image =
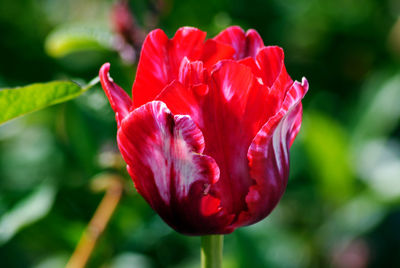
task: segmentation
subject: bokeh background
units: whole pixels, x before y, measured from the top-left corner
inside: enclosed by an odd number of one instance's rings
[[[129,13],[117,12],[112,1],[100,0],[0,0],[0,87],[10,87],[69,78],[84,84],[95,77],[102,62],[111,61],[113,78],[129,92],[134,78],[138,50],[144,34],[156,27],[162,27],[171,38],[178,27],[187,25],[202,28],[210,38],[229,25],[257,29],[267,45],[278,45],[284,48],[286,66],[293,79],[309,78],[310,90],[304,101],[304,117],[302,129],[291,150],[291,171],[287,190],[281,202],[269,217],[258,224],[240,229],[225,237],[224,268],[254,267],[276,267],[280,268],[325,267],[357,268],[370,267],[400,267],[400,2],[396,0],[170,0],[133,0],[128,2]],[[0,126],[0,258],[2,267],[64,267],[103,196],[105,192],[97,191],[100,178],[113,174],[121,177],[124,185],[123,197],[92,255],[88,267],[110,267],[114,268],[137,267],[199,267],[199,238],[180,235],[169,228],[149,207],[134,189],[116,147],[116,125],[113,113],[101,89],[98,85],[78,98],[19,118]],[[125,15],[132,14],[135,27],[127,30],[123,26]]]

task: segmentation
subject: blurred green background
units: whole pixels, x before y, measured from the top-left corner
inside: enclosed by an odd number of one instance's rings
[[[210,38],[229,25],[239,25],[245,29],[254,28],[260,33],[267,45],[278,45],[284,48],[286,66],[292,78],[298,80],[304,75],[310,83],[310,90],[303,102],[304,116],[302,129],[291,150],[291,169],[288,188],[281,202],[269,217],[258,224],[240,229],[225,237],[224,268],[253,267],[276,267],[280,268],[323,267],[357,268],[368,267],[400,267],[400,2],[396,0],[202,0],[131,0],[128,5],[136,22],[136,37],[130,39],[115,27],[111,19],[114,2],[103,0],[0,0],[0,87],[10,87],[61,79],[71,79],[84,83],[95,77],[102,63],[111,62],[111,76],[130,93],[136,66],[134,51],[143,34],[156,27],[163,28],[170,37],[181,26],[194,26],[207,31]],[[179,267],[199,267],[199,238],[180,235],[169,228],[149,207],[135,191],[116,147],[116,125],[113,113],[100,87],[96,86],[78,98],[19,118],[0,126],[0,258],[2,267],[64,267],[104,194],[93,190],[98,176],[106,173],[117,174],[123,177],[126,188],[121,201],[91,257],[88,267]]]

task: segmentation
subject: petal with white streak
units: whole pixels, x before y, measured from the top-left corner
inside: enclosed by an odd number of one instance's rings
[[[162,101],[152,101],[132,111],[122,122],[118,132],[118,142],[120,150],[129,167],[128,170],[133,179],[138,192],[146,199],[153,209],[157,211],[164,220],[177,230],[183,233],[198,234],[220,232],[231,232],[227,227],[232,218],[220,207],[219,194],[212,191],[213,185],[219,180],[219,169],[214,159],[209,156],[201,154],[204,149],[204,139],[201,132],[188,115],[173,115]],[[190,215],[186,211],[191,211]]]
[[[235,226],[241,226],[251,224],[264,218],[269,214],[279,201],[285,190],[287,183],[289,168],[289,149],[294,139],[298,132],[301,123],[302,111],[301,101],[308,89],[308,84],[304,78],[302,84],[294,82],[287,94],[280,110],[277,114],[270,118],[258,133],[249,147],[248,154],[249,165],[251,178],[256,182],[251,186],[246,198],[247,207],[248,209],[240,214]]]
[[[99,75],[102,87],[106,94],[108,98],[112,108],[114,110],[118,127],[121,122],[128,114],[132,106],[131,100],[127,93],[120,87],[115,83],[114,83],[112,79],[109,75],[110,63],[106,63],[100,68]]]

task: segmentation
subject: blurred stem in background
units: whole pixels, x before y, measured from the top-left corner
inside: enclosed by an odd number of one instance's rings
[[[123,187],[122,180],[119,176],[107,174],[95,179],[92,186],[94,191],[99,191],[106,190],[106,193],[83,234],[73,254],[67,263],[66,268],[78,268],[85,267],[96,244],[99,238],[104,231],[120,200],[123,192]]]
[[[223,235],[210,235],[206,236],[202,236],[201,239],[201,268],[221,268],[222,266],[223,248]]]

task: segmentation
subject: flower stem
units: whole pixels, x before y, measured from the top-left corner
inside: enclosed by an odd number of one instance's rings
[[[223,235],[210,235],[206,236],[202,236],[201,239],[201,268],[221,268],[222,266],[223,244]]]
[[[96,190],[106,190],[106,193],[97,209],[93,217],[90,221],[77,246],[74,252],[68,262],[65,268],[84,268],[86,265],[94,249],[99,238],[104,231],[121,198],[123,191],[123,186],[122,181],[119,177],[108,175],[104,175],[103,177],[95,179],[93,185],[94,188],[99,188]]]

